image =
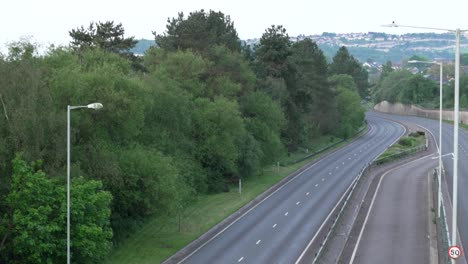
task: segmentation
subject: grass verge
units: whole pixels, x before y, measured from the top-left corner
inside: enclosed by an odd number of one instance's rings
[[[158,216],[150,217],[137,232],[132,235],[124,242],[119,247],[115,248],[105,263],[120,264],[120,263],[131,264],[160,263],[197,238],[219,222],[265,191],[286,176],[297,170],[306,164],[315,160],[329,152],[350,142],[352,139],[339,144],[322,153],[301,162],[283,167],[271,166],[264,168],[262,175],[243,180],[242,195],[239,194],[236,186],[231,186],[230,192],[207,195],[199,195],[193,204],[188,208],[180,219],[180,232],[179,229],[179,219],[177,216],[165,217]],[[330,136],[321,138],[317,143],[318,145],[325,144],[330,141]],[[364,128],[361,133],[357,134],[353,139],[365,132]],[[296,159],[301,153],[295,155]],[[324,145],[316,147],[319,149]],[[308,155],[303,153],[303,156]]]
[[[417,150],[422,147],[426,144],[425,133],[420,131],[409,134],[411,135],[400,138],[399,141],[391,146],[383,153],[376,159],[376,163],[380,164],[392,161],[400,158],[412,152]]]

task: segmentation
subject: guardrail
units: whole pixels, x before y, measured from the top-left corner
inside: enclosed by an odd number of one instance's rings
[[[361,177],[366,176],[369,172],[375,165],[372,163],[368,163],[367,165],[362,168],[358,175],[353,181],[351,184],[351,188],[346,196],[345,200],[338,213],[335,219],[333,219],[333,223],[327,234],[324,239],[318,251],[315,255],[315,257],[312,263],[312,264],[316,264],[325,250],[329,239],[334,233],[338,224],[339,224],[342,216],[348,206],[348,202],[352,197],[357,186],[360,182]]]
[[[451,261],[447,253],[450,245],[450,238],[449,234],[447,221],[446,216],[446,212],[443,200],[443,196],[440,198],[442,199],[440,211],[440,216],[437,216],[439,209],[438,207],[435,211],[436,217],[435,216],[436,221],[437,231],[437,238],[439,263],[451,264]],[[433,179],[435,184],[433,184],[433,197],[438,197],[438,185],[439,187],[438,174],[437,169],[435,169],[433,175]],[[436,200],[434,204],[439,204]]]
[[[280,163],[281,167],[282,166],[292,165],[303,161],[309,158],[319,154],[329,149],[334,147],[339,144],[346,141],[345,139],[339,141],[322,148],[310,154],[296,160],[287,162],[285,163]],[[367,127],[368,126],[364,126],[364,127],[354,134],[352,137],[354,137],[359,134],[363,132]]]
[[[412,154],[420,151],[427,150],[428,146],[427,140],[426,139],[426,144],[424,145],[419,146],[400,152],[375,160],[375,163],[378,165],[391,161],[397,160],[408,156]]]

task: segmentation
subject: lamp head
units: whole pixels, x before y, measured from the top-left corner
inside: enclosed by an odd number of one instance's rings
[[[396,25],[394,21],[393,20],[391,24],[387,24],[381,26],[383,27],[398,27],[397,23]]]
[[[103,105],[100,103],[91,103],[93,104],[88,104],[87,107],[88,108],[97,110],[103,108]]]

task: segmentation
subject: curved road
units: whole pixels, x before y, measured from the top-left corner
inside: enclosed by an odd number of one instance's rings
[[[458,231],[462,245],[468,243],[468,192],[464,191],[468,189],[468,134],[465,130],[461,129],[459,131],[459,147],[458,190]],[[439,121],[435,120],[412,116],[404,116],[373,112],[368,115],[376,118],[381,117],[413,123],[424,127],[432,132],[437,140],[439,139]],[[443,122],[442,135],[442,154],[453,153],[453,140],[454,126]],[[450,198],[452,198],[453,185],[453,161],[451,156],[446,156],[443,160],[443,164],[447,175],[446,179],[450,194]],[[463,254],[468,261],[467,255]]]
[[[424,264],[431,263],[430,259],[431,250],[429,241],[431,212],[429,206],[428,172],[437,166],[437,161],[427,156],[398,167],[385,173],[381,178],[359,237],[351,259],[350,264],[355,263],[363,264],[372,263],[388,264],[393,263],[403,263]]]
[[[370,128],[367,133],[343,148],[329,155],[316,163],[311,165],[304,171],[257,205],[223,231],[178,263],[294,263],[301,254],[350,184],[364,166],[375,158],[404,133],[404,128],[400,125],[372,114],[366,117]]]

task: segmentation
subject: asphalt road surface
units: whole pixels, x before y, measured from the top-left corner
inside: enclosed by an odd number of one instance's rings
[[[459,139],[458,184],[458,231],[462,245],[466,245],[468,242],[468,192],[465,190],[468,190],[468,134],[465,130],[461,129],[459,131]],[[384,117],[395,120],[399,120],[409,122],[420,125],[431,131],[438,142],[439,136],[439,121],[435,120],[411,116],[403,116],[379,113],[374,112],[370,114],[370,116],[379,117]],[[453,138],[454,128],[452,124],[443,123],[442,136],[442,154],[453,153]],[[453,161],[452,156],[448,155],[443,160],[444,168],[447,174],[447,182],[451,198],[453,194]],[[463,255],[467,261],[465,251],[463,251]]]
[[[316,163],[294,178],[224,230],[185,258],[179,263],[294,263],[301,254],[350,184],[364,166],[375,158],[404,133],[404,127],[396,123],[381,118],[374,113],[366,117],[370,128],[367,133],[350,144]]]
[[[428,188],[428,173],[437,165],[437,161],[427,157],[399,166],[383,175],[378,186],[359,237],[350,264],[355,263],[363,264],[372,263],[390,264],[399,263],[425,264],[430,263],[430,245],[429,241],[430,225],[429,221],[431,212],[429,207]]]

